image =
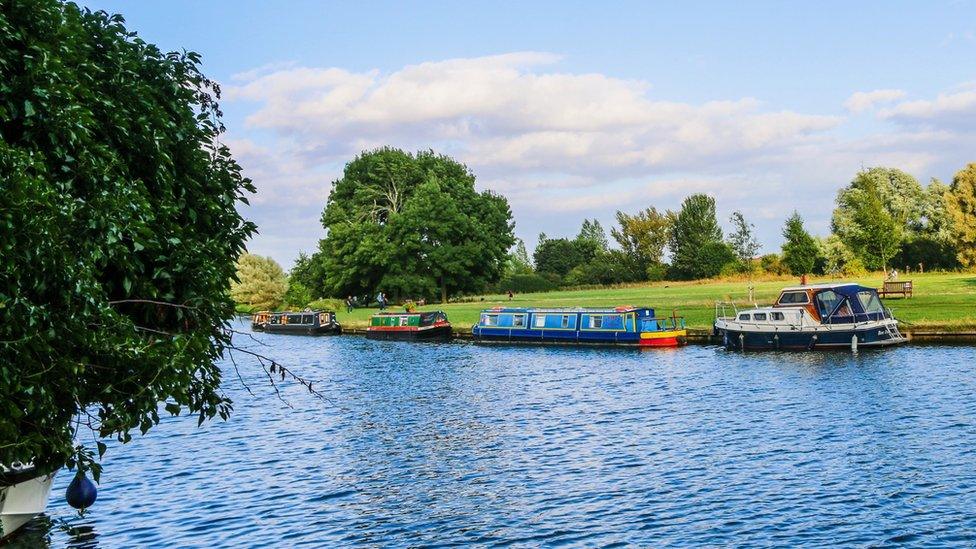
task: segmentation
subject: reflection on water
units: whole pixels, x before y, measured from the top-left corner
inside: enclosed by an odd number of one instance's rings
[[[283,392],[291,408],[277,401],[256,367],[242,372],[257,397],[250,397],[230,371],[225,386],[236,405],[233,418],[197,429],[194,418],[168,418],[148,435],[109,450],[97,504],[81,519],[62,500],[70,475],[58,475],[47,517],[36,519],[18,543],[59,547],[420,545],[467,542],[492,545],[725,544],[825,545],[898,543],[973,544],[976,524],[975,376],[971,367],[976,351],[966,347],[910,347],[859,354],[732,354],[710,346],[652,351],[372,342],[359,337],[311,338],[260,334],[255,337],[272,346],[263,350],[304,373],[325,389],[331,403],[316,401],[301,387],[287,386]]]

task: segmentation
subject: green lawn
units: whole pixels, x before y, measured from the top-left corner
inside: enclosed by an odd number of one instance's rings
[[[485,295],[483,301],[427,305],[421,310],[445,310],[456,330],[465,332],[476,322],[482,309],[497,306],[512,306],[525,307],[540,306],[555,307],[639,305],[654,307],[659,316],[669,316],[674,308],[678,315],[686,317],[689,329],[710,329],[714,315],[714,302],[733,300],[739,308],[751,306],[748,300],[749,281],[708,281],[665,282],[619,287],[516,295],[511,303],[504,295]],[[900,280],[914,280],[915,296],[910,299],[892,298],[884,301],[910,329],[976,330],[976,273],[935,273],[903,275]],[[753,283],[756,301],[761,305],[771,303],[782,287],[797,284],[796,278],[758,280]],[[368,316],[378,311],[367,307],[348,314],[343,310],[338,311],[339,321],[348,328],[366,328]],[[877,273],[861,278],[843,280],[877,288],[881,285],[882,275]],[[810,283],[841,281],[813,278]],[[396,306],[389,311],[401,311]]]

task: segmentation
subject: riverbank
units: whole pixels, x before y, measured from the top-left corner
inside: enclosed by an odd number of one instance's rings
[[[599,307],[625,305],[647,305],[655,308],[659,316],[670,316],[673,311],[684,317],[690,331],[700,337],[710,333],[717,301],[733,302],[740,308],[753,307],[753,302],[749,300],[749,287],[753,288],[754,303],[760,305],[771,304],[783,287],[798,284],[796,278],[783,278],[753,280],[712,280],[681,282],[662,282],[618,287],[559,291],[517,295],[510,301],[506,295],[483,295],[470,302],[425,305],[421,310],[445,310],[458,334],[468,333],[478,319],[481,310],[497,306],[534,307]],[[914,298],[885,298],[885,303],[902,322],[903,329],[917,339],[943,340],[953,336],[976,342],[976,273],[927,273],[904,275],[901,279],[914,281]],[[357,309],[350,313],[340,309],[337,316],[344,328],[354,331],[365,329],[370,315],[377,312],[376,307]],[[883,277],[879,272],[863,277],[842,280],[879,288]],[[839,282],[837,279],[812,278],[809,283]],[[394,307],[387,310],[403,310]]]

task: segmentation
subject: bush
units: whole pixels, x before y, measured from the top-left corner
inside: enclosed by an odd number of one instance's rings
[[[551,291],[557,289],[560,284],[561,280],[558,276],[552,275],[543,275],[536,273],[527,273],[523,274],[513,274],[506,277],[497,283],[493,289],[495,293],[506,293],[510,290],[516,293],[531,293]]]
[[[648,281],[655,282],[665,280],[668,272],[668,265],[661,263],[653,263],[646,268],[646,277]]]
[[[762,270],[767,273],[777,275],[786,275],[790,274],[790,269],[783,263],[782,258],[779,254],[773,253],[762,256],[759,263]]]
[[[303,308],[313,300],[311,292],[306,286],[299,282],[293,281],[289,283],[288,289],[284,297],[284,306],[288,308]]]
[[[331,298],[324,298],[309,302],[306,306],[311,309],[314,310],[336,311],[345,310],[345,303],[343,300]]]

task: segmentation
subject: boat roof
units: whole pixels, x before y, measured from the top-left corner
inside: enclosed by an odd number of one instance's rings
[[[653,307],[635,306],[619,306],[617,307],[575,307],[569,308],[547,307],[536,308],[530,307],[496,307],[482,310],[483,313],[570,313],[589,312],[593,313],[597,312],[616,313],[631,312],[641,310],[653,310]]]

